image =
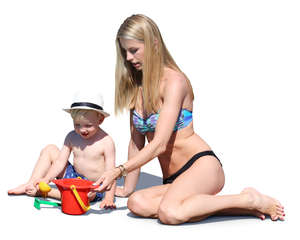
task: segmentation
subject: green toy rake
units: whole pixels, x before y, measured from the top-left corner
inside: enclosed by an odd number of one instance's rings
[[[38,199],[40,198],[35,198],[34,203],[34,207],[39,210],[41,209],[40,205],[43,204],[55,206],[59,206],[57,207],[61,206],[61,203],[55,202],[44,200]]]

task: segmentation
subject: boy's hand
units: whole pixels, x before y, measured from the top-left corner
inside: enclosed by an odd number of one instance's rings
[[[102,200],[100,204],[100,208],[111,209],[115,209],[116,207],[115,203],[111,200],[103,199],[105,200]]]
[[[38,186],[40,182],[45,182],[47,185],[50,181],[49,180],[44,178],[40,178],[40,179],[35,180],[33,184],[37,189],[39,189]]]

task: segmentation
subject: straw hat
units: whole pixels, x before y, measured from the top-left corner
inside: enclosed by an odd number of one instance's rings
[[[69,108],[64,108],[63,110],[69,113],[74,109],[80,109],[93,110],[98,112],[104,115],[104,117],[108,117],[110,114],[104,111],[103,106],[104,108],[104,101],[101,93],[95,93],[89,92],[79,91],[75,93],[73,98],[73,102]]]

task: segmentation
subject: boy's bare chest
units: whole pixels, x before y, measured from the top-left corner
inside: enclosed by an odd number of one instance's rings
[[[98,144],[94,144],[92,145],[88,145],[84,146],[78,145],[76,146],[75,144],[72,148],[72,151],[74,156],[74,160],[78,159],[84,159],[85,161],[89,160],[92,161],[98,161],[103,159],[104,157],[104,150],[102,146]]]

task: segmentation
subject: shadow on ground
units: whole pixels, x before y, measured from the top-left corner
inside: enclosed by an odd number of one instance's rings
[[[140,175],[136,188],[136,190],[142,190],[140,189],[148,188],[154,186],[163,184],[162,183],[162,178],[154,175],[143,172],[141,172]],[[117,186],[123,186],[124,184],[124,179],[122,178],[117,180]]]

